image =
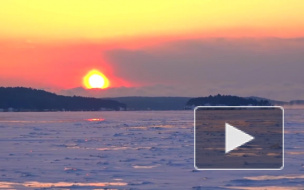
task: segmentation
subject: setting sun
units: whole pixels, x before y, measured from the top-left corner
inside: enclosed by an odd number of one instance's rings
[[[89,89],[96,88],[104,89],[109,87],[109,81],[107,77],[103,74],[97,70],[91,70],[83,79],[84,86]]]

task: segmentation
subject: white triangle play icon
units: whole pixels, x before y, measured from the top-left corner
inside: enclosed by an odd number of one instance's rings
[[[227,123],[225,123],[225,153],[228,153],[238,147],[243,145],[248,142],[254,139],[254,137],[242,131],[231,125]]]

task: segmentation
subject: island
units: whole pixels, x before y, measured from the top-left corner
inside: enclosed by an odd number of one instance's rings
[[[19,87],[0,87],[0,111],[89,111],[112,110],[126,110],[126,105],[117,101],[108,99],[98,98],[85,97],[75,96],[64,96],[41,90],[31,88]]]
[[[219,94],[214,96],[203,97],[193,98],[189,100],[188,101],[186,104],[185,109],[192,109],[197,106],[268,106],[272,105],[268,100],[264,99],[258,100],[258,99],[242,97],[235,96],[229,95],[223,95]]]

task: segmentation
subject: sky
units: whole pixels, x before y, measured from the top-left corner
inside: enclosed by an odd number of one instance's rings
[[[304,2],[300,0],[194,0],[190,1],[156,0],[113,0],[109,1],[91,0],[84,1],[80,0],[69,1],[65,0],[42,1],[38,0],[20,1],[0,1],[0,86],[22,86],[43,89],[62,94],[102,97],[129,96],[189,96],[194,97],[220,93],[244,96],[258,96],[280,100],[304,99],[304,36]],[[97,69],[109,79],[109,88],[98,90],[88,90],[83,87],[83,78],[91,69]]]

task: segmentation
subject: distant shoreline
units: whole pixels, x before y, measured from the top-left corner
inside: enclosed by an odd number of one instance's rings
[[[79,96],[64,96],[55,94],[47,91],[21,87],[0,87],[0,112],[83,112],[92,111],[96,112],[101,111],[173,111],[192,110],[197,106],[264,106],[275,105],[282,106],[287,109],[300,109],[304,108],[304,100],[294,100],[289,102],[277,101],[253,96],[249,97],[243,97],[227,95],[219,95],[195,98],[187,97],[144,97],[136,96],[128,97],[106,98],[81,97]]]

